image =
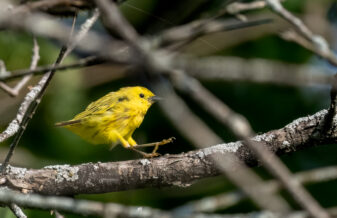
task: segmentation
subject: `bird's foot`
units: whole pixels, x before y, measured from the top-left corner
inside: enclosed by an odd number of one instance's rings
[[[150,143],[143,144],[139,145],[135,145],[135,147],[146,147],[159,146],[171,143],[176,139],[175,137],[171,137],[167,139],[163,139],[162,141]]]
[[[133,147],[128,148],[140,154],[145,158],[151,158],[156,157],[162,155],[158,153],[157,153],[154,149],[152,153],[147,153],[134,148],[135,147]]]
[[[140,154],[145,158],[151,158],[156,157],[161,155],[157,152],[159,146],[164,145],[170,143],[172,143],[175,139],[175,137],[171,137],[167,139],[163,139],[163,140],[159,142],[147,143],[148,144],[135,145],[127,148],[133,150]],[[135,148],[141,148],[143,147],[154,147],[152,152],[151,153],[147,153],[139,150]]]

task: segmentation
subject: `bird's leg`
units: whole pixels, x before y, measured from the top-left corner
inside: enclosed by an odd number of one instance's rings
[[[131,145],[130,144],[125,138],[124,140],[124,136],[123,138],[118,132],[115,132],[116,135],[118,139],[122,145],[123,147],[128,149],[129,148],[133,146]]]
[[[172,143],[175,139],[175,137],[170,137],[170,138],[162,140],[163,141],[158,142],[148,143],[139,145],[135,145],[135,147],[150,147],[154,146],[154,148],[151,154],[159,154],[155,152],[158,150],[159,146],[164,145],[170,143]]]
[[[131,147],[127,149],[130,149],[140,154],[144,157],[146,158],[150,158],[160,156],[160,154],[158,153],[153,152],[151,153],[147,153],[139,150],[133,147]]]
[[[150,147],[154,146],[157,147],[161,145],[166,145],[164,144],[172,143],[175,139],[175,137],[171,137],[167,139],[163,139],[162,141],[158,142],[147,143],[145,144],[135,145],[135,147]]]
[[[150,154],[139,150],[134,147],[137,147],[138,146],[135,140],[131,137],[130,136],[127,140],[127,141],[130,146],[131,147],[127,147],[127,148],[132,150],[142,155],[146,158],[150,158],[155,157],[161,155],[155,152],[150,153]]]

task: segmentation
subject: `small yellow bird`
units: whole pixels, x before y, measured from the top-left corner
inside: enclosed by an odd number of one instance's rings
[[[145,87],[136,86],[134,87],[124,87],[115,92],[111,92],[88,105],[84,111],[78,114],[72,119],[68,121],[61,122],[54,124],[57,126],[63,126],[70,130],[92,144],[111,144],[111,148],[115,147],[120,142],[125,148],[132,149],[146,157],[151,157],[160,155],[156,152],[158,146],[172,142],[174,138],[165,139],[160,142],[138,145],[132,137],[133,132],[140,126],[148,110],[153,103],[160,99]],[[155,148],[151,154],[145,153],[134,148],[136,147],[147,147],[149,146],[155,146]]]

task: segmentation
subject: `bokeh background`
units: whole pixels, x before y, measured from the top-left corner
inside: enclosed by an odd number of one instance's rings
[[[93,146],[65,129],[53,127],[55,122],[71,119],[76,114],[81,111],[91,102],[111,91],[127,86],[139,85],[148,86],[140,76],[126,74],[123,66],[101,65],[77,70],[58,72],[52,81],[42,102],[22,138],[12,161],[13,165],[31,168],[38,168],[53,164],[78,164],[88,162],[100,162],[127,160],[139,158],[138,154],[124,149],[120,145],[110,152],[107,146]],[[257,134],[282,127],[296,118],[314,113],[329,106],[329,86],[314,86],[297,88],[270,84],[255,84],[248,82],[216,81],[201,81],[209,90],[236,111],[246,116]],[[286,24],[266,9],[247,13],[248,18],[274,18],[272,23],[255,27],[214,34],[199,39],[184,47],[184,52],[202,57],[211,55],[234,56],[249,60],[257,58],[280,61],[287,64],[304,65],[311,64],[327,73],[333,73],[336,69],[298,45],[283,40],[277,34],[282,30],[287,28]],[[212,16],[225,1],[188,0],[184,1],[172,0],[128,0],[121,7],[124,14],[140,33],[150,35],[155,34],[166,28],[186,23],[196,18]],[[134,190],[114,193],[75,196],[79,198],[120,203],[127,205],[151,206],[156,208],[171,209],[189,201],[236,189],[223,175],[215,178],[204,179],[186,188],[162,188]],[[333,48],[336,44],[336,8],[334,0],[291,0],[284,3],[285,7],[302,18],[313,31],[324,36]],[[179,133],[158,106],[154,105],[149,111],[141,127],[135,131],[134,138],[140,143],[157,141],[173,136],[177,139],[174,144],[167,145],[160,148],[159,153],[179,153],[195,149],[192,144]],[[0,31],[0,59],[4,61],[8,70],[29,68],[32,45],[32,36],[28,34]],[[294,172],[302,171],[337,164],[337,145],[326,145],[301,151],[282,156],[284,163]],[[337,205],[337,180],[308,186],[311,193],[325,208]],[[14,117],[27,89],[13,99],[0,90],[0,130],[3,130]],[[236,140],[230,132],[186,96],[178,92],[193,110],[198,115],[226,142]],[[41,58],[38,65],[47,65],[53,63],[60,48],[60,44],[38,37]],[[247,200],[222,212],[228,213],[249,212],[257,209],[253,203]],[[26,214],[30,217],[51,217],[49,212],[25,209]],[[12,139],[10,139],[0,145],[0,156],[3,160]],[[0,217],[14,217],[8,209],[0,208]],[[64,62],[69,63],[87,54],[75,53]],[[270,175],[260,168],[253,169],[265,179],[271,179]],[[88,16],[87,11],[79,14],[79,24]],[[99,22],[93,29],[100,32],[105,31]],[[29,84],[35,84],[41,76],[36,76]],[[71,24],[71,18],[63,17],[64,22]],[[78,217],[70,214],[64,214],[68,217]],[[224,18],[233,19],[229,15]]]

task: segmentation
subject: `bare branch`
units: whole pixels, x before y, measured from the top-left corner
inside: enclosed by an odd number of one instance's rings
[[[238,23],[230,23],[226,21],[210,19],[208,20],[199,20],[180,26],[176,27],[166,30],[161,34],[159,36],[155,37],[158,44],[158,46],[167,46],[173,43],[181,42],[188,42],[199,37],[203,35],[209,34],[222,31],[228,31],[237,29],[250,27],[258,25],[270,23],[273,20],[269,19],[264,19],[253,21],[244,22]]]
[[[16,14],[17,13],[28,12],[39,11],[52,14],[55,15],[67,16],[68,15],[72,16],[82,10],[89,10],[94,8],[94,4],[89,0],[49,0],[47,1],[41,0],[39,1],[29,1],[15,9]]]
[[[84,24],[82,26],[81,24],[80,30],[69,42],[67,52],[66,50],[65,56],[69,56],[67,55],[74,49],[76,45],[78,45],[81,40],[85,37],[90,29],[99,17],[100,15],[98,9],[95,9],[92,16],[86,20]]]
[[[291,39],[295,41],[301,45],[305,47],[331,62],[332,64],[337,65],[337,58],[334,53],[330,48],[329,45],[323,37],[319,35],[315,35],[301,20],[292,14],[287,10],[283,7],[279,0],[266,0],[269,7],[277,14],[293,25],[297,32],[298,32],[306,39],[304,40],[300,40],[295,34],[289,35],[289,34],[284,37],[287,39]],[[302,43],[306,40],[310,43],[309,47],[307,43]]]
[[[6,28],[18,30],[22,30],[33,33],[34,35],[47,37],[53,39],[57,40],[64,44],[67,44],[69,39],[69,34],[72,30],[68,26],[61,22],[56,20],[49,16],[36,13],[32,14],[20,13],[11,13],[6,11],[0,14],[0,28]],[[124,63],[128,60],[130,56],[128,53],[128,47],[126,44],[116,40],[112,41],[94,32],[89,31],[77,46],[79,50],[90,53],[97,53],[104,57],[106,56],[113,60]],[[0,1],[0,7],[6,7],[7,5]],[[25,20],[25,22],[17,22],[22,20]]]
[[[236,57],[229,57],[213,56],[215,57],[197,58],[175,58],[172,63],[177,69],[181,69],[189,75],[201,80],[208,81],[243,81],[257,83],[269,83],[299,87],[297,86],[316,85],[326,85],[331,84],[331,76],[323,69],[317,68],[313,66],[301,65],[295,65],[268,60],[260,59],[244,59]]]
[[[232,131],[238,138],[244,140],[244,143],[254,152],[271,174],[278,178],[295,199],[305,209],[314,217],[329,217],[329,216],[318,203],[301,185],[291,174],[287,167],[267,148],[261,144],[248,139],[251,135],[255,134],[252,129],[248,121],[242,116],[236,113],[214,96],[195,79],[188,76],[181,72],[176,72],[174,79],[175,83],[179,89],[192,96],[203,108],[209,112]]]
[[[255,1],[246,3],[236,2],[230,4],[225,8],[226,12],[233,15],[241,13],[241,12],[253,10],[262,9],[266,7],[266,2],[263,0],[261,1]]]
[[[5,176],[7,182],[5,184],[11,188],[20,190],[26,189],[36,193],[56,195],[72,195],[90,193],[103,193],[131,189],[149,187],[178,186],[187,186],[198,179],[221,175],[212,157],[219,154],[219,158],[225,158],[227,153],[235,154],[240,160],[251,166],[256,166],[257,162],[256,158],[245,144],[238,142],[220,144],[199,150],[189,152],[185,154],[173,155],[168,155],[158,158],[107,163],[83,164],[75,166],[63,165],[46,167],[38,170],[12,167],[9,167]],[[322,110],[313,115],[300,118],[290,123],[283,128],[271,131],[254,137],[250,140],[262,143],[275,153],[279,154],[293,152],[299,149],[304,148],[327,144],[337,140],[337,132],[322,135],[316,134],[317,130],[327,114],[327,110]],[[336,122],[333,126],[337,126]]]
[[[120,37],[121,37],[126,40],[131,45],[135,48],[139,48],[139,45],[135,43],[138,42],[138,34],[135,30],[121,14],[116,4],[112,2],[101,0],[95,0],[95,2],[101,11],[103,16],[107,19],[106,26],[107,28],[118,33]]]
[[[171,217],[169,213],[155,209],[147,207],[142,207],[124,206],[119,204],[109,203],[104,204],[99,202],[84,200],[77,200],[72,198],[66,197],[58,197],[54,196],[50,197],[46,196],[42,196],[35,194],[24,194],[13,191],[6,189],[0,189],[0,202],[8,204],[14,202],[18,205],[31,208],[44,209],[53,209],[87,216],[88,215],[98,216],[103,217],[138,217],[142,218],[149,217]]]
[[[219,215],[211,214],[187,214],[180,216],[178,216],[174,213],[146,207],[126,206],[114,203],[103,203],[87,200],[80,200],[67,197],[45,196],[34,194],[24,194],[5,189],[0,189],[0,202],[5,203],[9,203],[14,202],[21,206],[32,208],[47,210],[50,209],[56,209],[60,211],[68,212],[81,215],[88,216],[88,215],[108,218],[112,217],[141,218],[149,218],[154,217],[171,218],[175,217],[190,218],[209,218],[213,217],[222,218],[247,218],[251,217],[260,218],[266,217],[275,218],[309,218],[308,214],[301,211],[285,214],[266,211],[254,212],[246,214]],[[332,215],[336,215],[336,208],[332,208],[328,210]]]
[[[337,58],[335,54],[330,49],[326,50],[319,49],[317,46],[304,38],[300,35],[294,31],[290,30],[288,31],[286,31],[280,34],[283,39],[294,42],[305,48],[319,56],[325,59],[330,63],[336,66],[337,66]]]
[[[27,217],[19,206],[14,203],[10,203],[9,205],[10,205],[9,207],[14,214],[17,218],[27,218]]]
[[[212,160],[220,171],[224,173],[233,183],[239,187],[249,196],[250,196],[259,207],[272,211],[283,212],[289,211],[290,209],[289,205],[280,197],[273,192],[269,192],[269,190],[264,188],[263,182],[254,172],[250,170],[244,165],[240,164],[238,159],[235,155],[228,153],[222,157],[222,156],[215,155]],[[203,122],[194,116],[187,106],[172,90],[169,93],[164,84],[158,84],[155,88],[156,92],[166,99],[161,104],[162,109],[167,113],[169,117],[179,129],[189,137],[190,141],[194,141],[198,134],[196,131],[200,131],[200,129],[205,129],[211,131]],[[203,148],[206,145],[200,145],[200,142],[196,142],[196,146]],[[197,137],[204,137],[206,133],[202,132],[202,134]],[[233,173],[233,169],[235,169],[235,173]],[[208,136],[208,141],[211,136]],[[216,140],[211,138],[211,141]],[[178,111],[181,113],[176,113]],[[180,121],[184,120],[184,122]]]
[[[0,88],[12,97],[15,97],[16,95],[16,93],[14,93],[12,88],[5,83],[4,82],[0,82]]]
[[[64,216],[56,210],[52,210],[52,211],[55,215],[55,218],[65,218],[65,216]]]
[[[43,96],[45,91],[51,80],[56,70],[52,70],[45,74],[40,81],[26,96],[24,101],[21,105],[18,112],[17,117],[20,117],[21,121],[17,123],[18,119],[16,119],[9,124],[18,125],[13,128],[9,129],[10,126],[1,134],[10,132],[10,134],[5,134],[4,140],[9,137],[11,133],[13,135],[16,133],[14,140],[11,144],[10,149],[2,165],[1,172],[4,173],[7,166],[21,137],[23,134],[27,125],[34,114]],[[64,59],[67,52],[69,53],[74,47],[74,46],[68,50],[66,46],[62,48],[58,57],[54,65],[56,66],[60,64]],[[90,27],[93,25],[94,21],[90,18],[83,24],[84,28],[78,33],[82,36],[89,31]],[[93,16],[95,21],[98,17],[98,11]],[[22,111],[20,110],[22,105],[26,106],[26,110]],[[77,42],[80,40],[76,38]],[[89,25],[86,24],[89,23]]]
[[[174,211],[184,211],[185,213],[206,212],[214,212],[218,210],[222,210],[234,205],[245,199],[246,199],[246,195],[242,191],[236,190],[238,191],[234,191],[213,196],[203,198],[199,200],[193,201],[181,206],[177,207]],[[308,184],[315,183],[324,182],[337,179],[337,166],[330,166],[332,167],[327,167],[301,172],[294,174],[294,177],[301,183]],[[270,190],[274,192],[280,191],[282,187],[278,180],[273,180],[271,181],[265,182],[265,188]]]
[[[90,10],[95,8],[95,5],[92,0],[47,0],[49,1],[42,0],[38,1],[26,0],[25,4],[22,5],[16,9],[16,11],[25,12],[41,11],[42,12],[60,16],[72,16],[77,13],[84,10]],[[117,3],[122,3],[126,0],[113,0]]]
[[[4,83],[0,82],[0,88],[4,89],[10,96],[14,97],[18,95],[20,91],[26,84],[31,78],[31,77],[32,76],[28,75],[24,77],[16,84],[17,85],[13,88],[12,88],[8,86]],[[30,70],[34,70],[36,68],[39,58],[40,58],[39,53],[39,47],[35,37],[33,39],[33,53],[30,68]],[[10,76],[10,74],[4,74],[4,76]]]
[[[38,62],[40,58],[39,51],[39,47],[36,39],[34,36],[33,41],[33,53],[31,62],[30,66],[30,70],[34,70],[37,66]],[[31,75],[27,75],[26,77],[25,75],[19,83],[18,82],[14,89],[15,93],[18,94],[19,92],[26,84],[31,78],[32,77]]]
[[[61,71],[79,68],[89,66],[97,65],[105,62],[104,60],[99,58],[95,56],[91,56],[78,60],[71,64],[66,64],[58,66],[51,65],[47,66],[38,67],[34,70],[26,69],[12,71],[10,75],[8,75],[0,76],[0,81],[5,81],[28,75],[38,75],[43,74],[49,71],[53,70],[57,71]]]
[[[20,109],[16,117],[22,116],[22,120],[21,123],[17,123],[17,127],[15,129],[6,129],[1,135],[8,130],[10,130],[12,135],[16,134],[14,139],[10,146],[9,151],[1,167],[1,173],[4,173],[9,162],[14,152],[14,150],[18,144],[30,120],[33,116],[39,104],[48,85],[55,72],[51,71],[44,75],[37,85],[33,87],[33,88],[26,96],[24,101],[20,107],[27,104],[27,108],[22,115]],[[64,53],[67,48],[62,48],[58,57],[55,63],[56,66],[62,61]],[[35,93],[32,97],[30,93]],[[12,121],[10,124],[14,123]]]

